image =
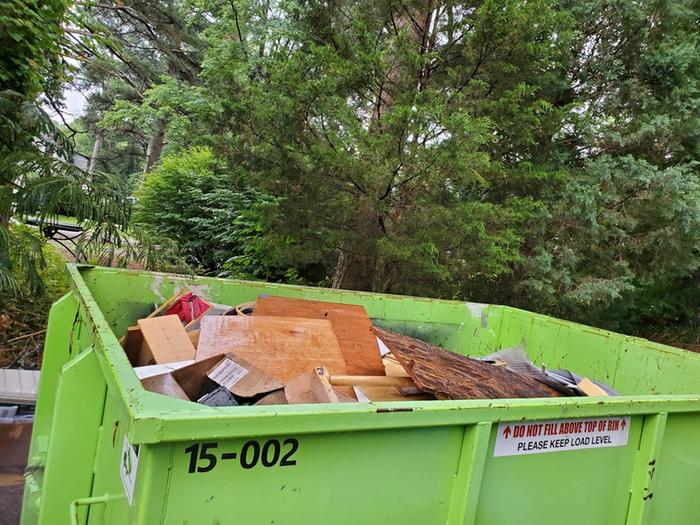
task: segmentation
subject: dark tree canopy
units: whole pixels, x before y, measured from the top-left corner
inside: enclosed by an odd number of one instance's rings
[[[127,179],[139,198],[135,222],[153,235],[180,241],[185,256],[202,272],[370,290],[507,303],[637,333],[643,328],[696,322],[700,197],[698,185],[700,65],[697,1],[530,1],[340,0],[151,2],[133,1],[78,2],[68,40],[77,49],[81,67],[72,82],[90,94],[78,142],[99,168]]]

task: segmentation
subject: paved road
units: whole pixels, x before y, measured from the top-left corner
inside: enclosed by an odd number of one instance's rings
[[[0,525],[18,525],[20,521],[20,516],[23,488],[23,478],[21,474],[12,473],[10,474],[0,473]]]

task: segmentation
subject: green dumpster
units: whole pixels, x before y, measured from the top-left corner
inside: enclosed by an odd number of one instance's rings
[[[700,524],[700,355],[504,306],[489,305],[102,268],[71,266],[72,290],[51,309],[23,505],[22,524],[278,524],[522,524],[545,525]],[[478,356],[523,343],[530,358],[551,368],[567,368],[609,384],[622,393],[621,397],[399,402],[213,408],[145,392],[117,341],[127,327],[183,286],[225,305],[253,300],[261,293],[363,304],[375,324],[415,336],[463,354]]]

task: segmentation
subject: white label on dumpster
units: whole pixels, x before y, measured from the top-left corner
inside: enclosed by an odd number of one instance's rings
[[[207,375],[211,380],[228,389],[232,387],[241,379],[248,374],[249,370],[227,358],[224,358],[221,362],[212,369]]]
[[[629,432],[631,417],[609,417],[607,418],[596,418],[504,423],[499,424],[497,437],[494,452],[494,457],[566,451],[571,450],[623,446],[628,443]]]
[[[137,472],[138,460],[138,451],[130,444],[125,435],[122,449],[120,463],[120,475],[129,504],[131,505],[132,501]]]

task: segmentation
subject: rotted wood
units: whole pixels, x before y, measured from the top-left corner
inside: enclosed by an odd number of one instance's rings
[[[374,331],[390,350],[419,388],[440,398],[461,399],[533,398],[542,397],[558,397],[562,395],[554,389],[528,376],[522,375],[502,367],[469,358],[416,339],[386,330],[374,326]]]

